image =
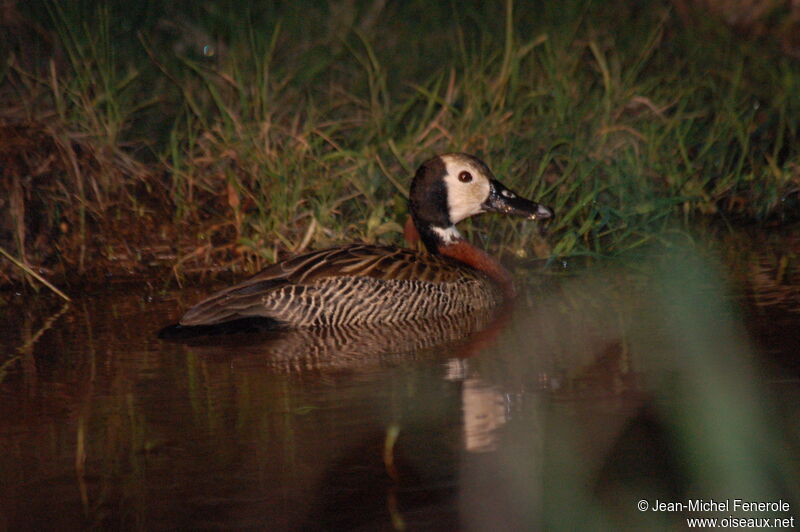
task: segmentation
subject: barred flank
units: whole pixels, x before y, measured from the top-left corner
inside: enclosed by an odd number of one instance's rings
[[[409,319],[461,314],[493,306],[499,302],[499,296],[489,282],[475,278],[442,283],[408,280],[385,280],[368,277],[332,277],[304,287],[290,287],[265,294],[261,302],[264,309],[274,309],[274,313],[268,311],[264,314],[279,319],[294,327],[309,327],[401,322]]]
[[[482,273],[446,257],[422,254],[390,246],[373,246],[359,244],[308,253],[270,267],[245,282],[216,293],[187,311],[180,322],[182,326],[211,325],[248,317],[268,317],[291,327],[309,327],[388,323],[396,323],[411,319],[461,314],[494,306],[503,299],[497,287]]]

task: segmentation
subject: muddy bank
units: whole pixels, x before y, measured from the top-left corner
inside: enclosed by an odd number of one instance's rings
[[[248,258],[237,247],[232,223],[195,216],[182,220],[176,220],[175,207],[169,197],[166,170],[157,164],[145,165],[121,150],[102,145],[85,136],[40,122],[0,121],[0,247],[22,264],[53,282],[61,284],[105,283],[110,279],[166,278],[172,276],[206,277],[243,267]],[[0,261],[0,288],[21,287],[31,277],[19,266],[3,257]]]

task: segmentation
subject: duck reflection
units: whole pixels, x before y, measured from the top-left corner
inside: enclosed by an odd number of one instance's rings
[[[477,378],[470,378],[463,381],[462,394],[462,400],[464,431],[464,442],[465,450],[469,452],[486,452],[495,450],[498,442],[498,435],[497,430],[508,421],[508,405],[507,396],[494,386],[488,384]]]
[[[470,357],[492,342],[508,321],[510,305],[496,309],[489,309],[465,314],[422,320],[414,320],[393,324],[368,324],[333,327],[270,331],[254,334],[235,334],[218,337],[191,339],[184,342],[193,354],[216,359],[229,359],[237,365],[269,366],[276,371],[285,372],[331,371],[361,368],[433,358],[445,352],[458,358]]]

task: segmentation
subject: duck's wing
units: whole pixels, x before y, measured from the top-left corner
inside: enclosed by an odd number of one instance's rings
[[[189,326],[213,324],[248,316],[265,315],[264,301],[270,294],[282,290],[312,285],[321,281],[339,277],[368,277],[377,279],[434,283],[454,282],[467,276],[479,275],[468,267],[448,258],[390,246],[379,246],[363,244],[355,244],[346,246],[306,253],[272,265],[246,281],[218,292],[189,309],[180,321],[180,325]]]

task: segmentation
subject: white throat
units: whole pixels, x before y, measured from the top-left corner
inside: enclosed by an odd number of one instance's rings
[[[453,225],[445,228],[439,227],[431,227],[432,231],[441,238],[442,242],[446,245],[451,244],[457,241],[462,239],[462,235],[458,232],[457,228]]]

